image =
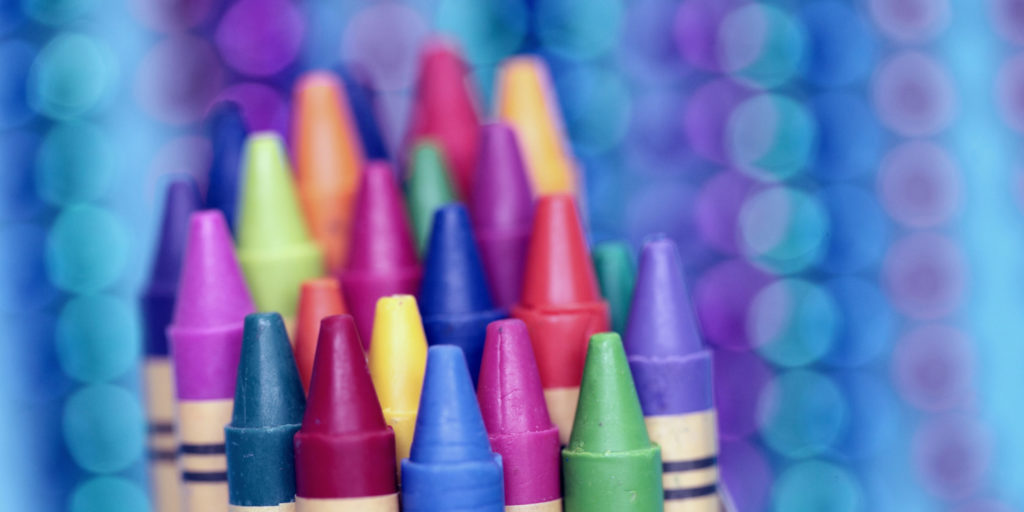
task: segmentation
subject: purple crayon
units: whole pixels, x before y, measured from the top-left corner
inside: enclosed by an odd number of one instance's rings
[[[518,301],[522,280],[526,250],[532,223],[533,200],[528,179],[525,171],[517,138],[509,124],[493,123],[482,127],[481,148],[469,207],[482,260],[488,283],[497,307],[508,309]]]
[[[255,310],[234,253],[233,243],[223,214],[216,210],[205,210],[192,214],[173,321],[167,331],[173,356],[178,402],[181,477],[183,482],[183,510],[187,512],[225,512],[228,508],[228,493],[226,468],[224,426],[231,422],[237,367],[239,362],[244,318]]]
[[[635,290],[625,335],[624,343],[651,440],[662,447],[665,512],[717,512],[720,508],[717,462],[716,416],[713,404],[711,354],[702,342],[684,281],[680,256],[674,243],[662,235],[646,241],[641,253]]]

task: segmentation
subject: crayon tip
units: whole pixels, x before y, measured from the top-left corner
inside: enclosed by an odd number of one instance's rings
[[[700,337],[694,311],[691,305],[683,273],[681,257],[674,242],[662,234],[645,242],[641,252],[635,290],[625,333],[625,344],[630,356],[660,357],[685,356],[706,350]]]
[[[411,230],[394,175],[389,164],[381,161],[372,161],[366,166],[357,198],[348,270],[365,270],[390,269],[417,265],[417,258]]]
[[[226,101],[215,106],[207,117],[206,122],[207,134],[212,146],[212,156],[208,179],[208,184],[206,200],[208,207],[218,209],[223,213],[230,228],[234,230],[238,204],[237,198],[240,187],[241,155],[247,131],[240,107],[235,102]]]
[[[149,287],[150,292],[174,294],[178,283],[188,230],[189,216],[203,207],[195,181],[190,177],[184,177],[173,181],[167,186],[161,226],[156,254],[151,273]]]
[[[479,230],[504,229],[528,229],[532,217],[533,203],[529,183],[521,156],[518,140],[512,128],[504,123],[492,123],[483,126],[480,155],[474,181],[474,188],[469,203],[475,227]]]
[[[641,407],[619,335],[614,333],[600,333],[591,337],[587,352],[582,381],[579,402],[567,451],[596,453],[609,452],[622,452],[649,449],[651,444],[643,418]]]
[[[557,304],[573,304],[600,301],[600,295],[576,206],[570,195],[552,195],[539,198],[534,219],[532,235],[528,246],[521,303],[527,306],[541,306]]]
[[[565,138],[565,132],[554,91],[546,64],[540,57],[522,55],[507,59],[500,68],[496,95],[498,118],[513,126],[523,146],[534,191],[538,196],[556,193],[573,193],[576,188],[575,163]]]
[[[321,320],[329,316],[348,313],[342,298],[340,286],[336,278],[324,277],[311,279],[303,282],[299,296],[294,349],[297,363],[304,388],[308,391],[309,382],[313,369],[318,342],[318,334],[321,327]]]
[[[630,246],[624,242],[606,242],[593,246],[592,255],[596,275],[602,295],[610,306],[612,330],[623,334],[627,319],[635,285],[636,273]]]
[[[313,235],[323,248],[328,267],[332,271],[340,270],[347,256],[351,225],[352,206],[362,171],[364,157],[361,137],[343,86],[335,75],[326,71],[312,71],[303,75],[297,82],[294,92],[294,113],[292,127],[296,173],[302,204]]]
[[[272,427],[287,425],[297,425],[301,422],[305,405],[305,399],[283,320],[278,313],[254,313],[245,317],[241,355],[239,362],[232,420],[230,426],[237,429]]]
[[[310,238],[298,202],[290,168],[281,138],[272,132],[257,132],[247,139],[245,149],[245,162],[246,174],[239,222],[238,243],[243,250],[262,250],[310,245]]]
[[[424,275],[420,290],[420,307],[424,316],[457,313],[470,313],[494,309],[494,305],[486,283],[480,256],[475,243],[465,207],[459,203],[438,208],[434,215],[429,247],[424,264]]]
[[[316,351],[316,361],[310,385],[309,400],[303,420],[302,431],[334,434],[379,431],[387,427],[372,383],[364,352],[352,317],[348,315],[335,315],[324,318],[321,323],[319,339]]]
[[[425,44],[421,56],[412,115],[410,132],[412,139],[427,137],[435,138],[442,147],[451,167],[452,180],[460,197],[467,197],[471,184],[477,157],[479,133],[479,119],[470,80],[467,76],[467,68],[457,48],[450,42],[438,38],[430,40]]]
[[[473,461],[488,461],[493,459],[488,437],[474,394],[474,389],[462,350],[455,346],[441,345],[429,348],[422,395],[410,459],[418,463],[453,463]]]
[[[415,298],[410,295],[395,295],[378,300],[369,355],[370,370],[381,405],[387,415],[388,411],[406,411],[415,413],[419,405],[427,354],[427,344]]]
[[[434,214],[441,206],[453,202],[455,198],[444,157],[440,148],[432,141],[426,139],[418,142],[413,147],[410,159],[410,170],[405,185],[405,195],[419,253],[423,252],[429,239],[431,224]]]
[[[493,435],[511,435],[529,432],[552,431],[558,436],[549,416],[541,385],[539,373],[525,323],[517,319],[507,319],[489,323],[478,385],[478,397],[483,417],[488,431]]]
[[[217,328],[240,323],[244,317],[255,309],[234,253],[234,246],[223,215],[219,210],[204,210],[193,214],[190,219],[188,236],[172,329],[200,330]]]

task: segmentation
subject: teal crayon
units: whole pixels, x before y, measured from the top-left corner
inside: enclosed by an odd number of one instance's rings
[[[592,248],[592,257],[601,294],[609,304],[612,330],[620,333],[624,332],[634,289],[636,277],[636,269],[633,260],[631,248],[627,243],[619,241],[599,243]]]

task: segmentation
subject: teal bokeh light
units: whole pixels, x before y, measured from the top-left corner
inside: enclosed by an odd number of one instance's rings
[[[541,42],[547,50],[569,60],[588,60],[602,56],[612,49],[618,42],[625,8],[622,0],[592,0],[584,2],[573,0],[537,0],[534,17],[537,24],[537,32]]]
[[[482,2],[475,0],[443,0],[438,6],[436,21],[438,30],[457,39],[469,62],[475,65],[495,64],[518,50],[525,35],[527,20],[526,6],[522,2],[511,0],[493,0]]]
[[[762,393],[758,406],[759,430],[766,444],[775,452],[789,458],[802,458],[811,457],[824,453],[831,449],[849,420],[849,407],[843,395],[833,379],[820,373],[804,370],[795,370],[780,375]]]
[[[89,480],[77,486],[70,499],[70,512],[147,512],[151,509],[145,491],[137,484],[127,479],[116,477],[97,477]]]
[[[21,0],[22,8],[30,17],[39,22],[52,25],[66,24],[89,14],[94,7],[103,3],[99,0]]]
[[[106,473],[124,470],[142,457],[145,438],[145,424],[140,402],[133,394],[121,387],[104,384],[86,386],[76,392],[65,402],[62,422],[65,442],[72,457],[79,466],[91,472]]]
[[[114,172],[113,150],[106,135],[97,127],[89,124],[74,122],[59,125],[52,129],[45,138],[40,148],[37,163],[37,188],[39,196],[54,205],[66,205],[98,199],[109,188]]]
[[[761,88],[772,88],[787,82],[800,69],[806,50],[806,36],[801,25],[785,12],[774,6],[755,2],[733,10],[720,24],[718,34],[719,60],[723,68],[735,78]]]
[[[780,366],[795,367],[811,364],[820,358],[830,350],[839,331],[840,319],[837,305],[827,290],[808,281],[796,279],[783,279],[763,288],[754,299],[748,312],[747,330],[764,358]]]
[[[58,357],[66,374],[83,381],[100,382],[116,378],[128,372],[139,359],[140,349],[140,325],[134,310],[128,302],[111,296],[79,296],[68,302],[64,307],[58,319],[56,338]]]
[[[630,126],[631,104],[629,90],[626,84],[618,74],[611,70],[596,66],[579,66],[558,77],[559,96],[562,100],[567,130],[575,146],[583,152],[600,153],[611,149],[622,140]]]
[[[777,273],[790,273],[799,271],[819,262],[825,253],[829,222],[826,212],[819,199],[801,190],[785,187],[771,187],[751,196],[742,206],[739,217],[739,225],[745,253],[752,261]]]
[[[839,466],[819,460],[811,460],[791,466],[776,481],[773,491],[774,510],[789,512],[856,512],[864,509],[864,499],[862,487],[847,470]]]
[[[128,236],[123,222],[107,210],[92,206],[78,205],[65,209],[56,219],[49,234],[46,254],[47,266],[51,280],[61,289],[76,293],[95,293],[114,283],[124,271],[128,255]]]
[[[726,148],[732,162],[745,172],[764,180],[781,180],[789,178],[806,168],[811,160],[816,146],[817,132],[814,119],[805,105],[791,98],[776,94],[761,94],[748,99],[736,107],[729,116],[726,128]]]
[[[116,64],[111,49],[103,42],[83,34],[68,33],[55,38],[39,53],[32,67],[29,79],[29,96],[31,104],[38,111],[53,118],[66,119],[81,115],[96,107],[111,95],[116,79]]]

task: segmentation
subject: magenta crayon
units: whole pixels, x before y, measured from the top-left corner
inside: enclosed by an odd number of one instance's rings
[[[562,503],[560,485],[560,446],[558,430],[550,420],[535,359],[525,324],[516,318],[492,322],[488,325],[477,395],[484,422],[487,429],[492,449],[503,458],[506,512],[562,512]]]
[[[419,287],[421,274],[410,224],[394,174],[388,163],[376,161],[369,163],[364,171],[356,202],[349,260],[340,277],[346,302],[355,320],[361,338],[365,344],[371,339],[373,322],[377,300],[386,296],[398,294],[415,294]]]
[[[180,466],[184,490],[182,510],[186,512],[222,512],[228,510],[228,493],[224,427],[231,421],[238,363],[241,349],[244,318],[255,310],[234,252],[233,243],[223,215],[217,210],[206,210],[192,214],[173,320],[167,331],[173,357],[178,404]]]
[[[502,123],[486,124],[482,129],[480,153],[471,196],[468,204],[487,279],[495,301],[499,307],[510,308],[517,302],[522,285],[524,262],[532,224],[533,201],[528,177],[526,173],[516,135],[510,126]]]
[[[157,512],[179,512],[181,491],[177,467],[177,443],[175,437],[175,389],[166,330],[172,319],[188,229],[190,215],[202,207],[196,183],[191,178],[173,181],[167,188],[159,240],[148,284],[142,298],[142,311],[145,319],[146,357],[144,370],[149,439],[150,473],[153,502]]]
[[[647,240],[640,255],[637,281],[625,335],[625,347],[651,440],[661,445],[664,477],[665,511],[691,512],[716,511],[721,507],[718,489],[716,418],[712,394],[712,356],[702,341],[684,281],[680,255],[674,243],[666,237],[660,236]]]

